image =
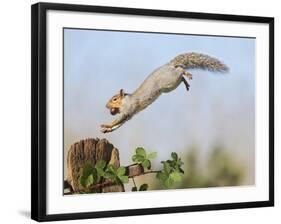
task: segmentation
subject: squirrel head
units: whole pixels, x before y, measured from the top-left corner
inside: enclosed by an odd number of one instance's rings
[[[110,99],[106,105],[106,106],[110,111],[111,115],[117,115],[115,114],[120,113],[120,109],[122,105],[122,102],[125,96],[129,94],[126,94],[123,89],[120,89],[119,93],[115,95]]]

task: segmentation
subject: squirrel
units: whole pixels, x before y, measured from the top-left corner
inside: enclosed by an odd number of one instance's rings
[[[186,77],[190,80],[192,79],[193,75],[184,69],[195,68],[206,69],[213,72],[227,72],[228,68],[226,65],[217,59],[208,55],[199,53],[192,52],[178,55],[174,59],[153,71],[135,91],[131,94],[125,93],[123,89],[122,89],[107,102],[106,106],[110,111],[111,115],[119,114],[119,117],[111,122],[111,124],[105,124],[101,125],[101,132],[105,133],[114,131],[139,112],[143,110],[152,103],[163,93],[167,93],[177,88],[183,82],[188,92],[190,86],[184,77]]]

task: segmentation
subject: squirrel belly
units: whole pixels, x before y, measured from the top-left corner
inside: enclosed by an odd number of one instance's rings
[[[177,88],[180,84],[182,80],[182,73],[173,66],[167,64],[160,67],[150,74],[140,86],[137,90],[128,96],[130,103],[128,102],[124,103],[124,105],[133,105],[134,112],[138,112],[144,109],[156,100],[162,93],[166,93],[171,91]],[[126,109],[122,112],[126,113]]]

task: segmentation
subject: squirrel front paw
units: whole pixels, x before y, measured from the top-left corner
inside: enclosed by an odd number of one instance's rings
[[[112,132],[112,129],[110,128],[101,128],[101,132],[104,133]]]
[[[111,127],[108,125],[103,124],[102,126],[101,124],[101,132],[106,133],[111,132],[112,131],[112,127]]]

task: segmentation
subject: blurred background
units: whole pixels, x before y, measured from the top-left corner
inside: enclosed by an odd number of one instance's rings
[[[161,161],[169,159],[171,152],[177,152],[184,163],[183,168],[185,172],[183,181],[177,184],[175,188],[251,185],[255,183],[255,39],[249,38],[190,35],[145,33],[71,29],[64,29],[64,156],[65,160],[70,145],[82,139],[89,138],[106,138],[119,150],[121,164],[125,166],[132,163],[131,158],[136,147],[142,146],[148,151],[157,151],[157,158],[151,162],[154,170],[162,169]],[[122,88],[128,93],[133,92],[152,71],[166,63],[179,54],[192,51],[208,54],[221,60],[230,68],[230,72],[226,74],[218,74],[200,70],[189,70],[193,75],[193,79],[189,82],[191,86],[188,93],[183,84],[172,92],[162,95],[150,106],[114,132],[105,134],[100,132],[100,124],[109,123],[114,118],[105,107],[107,101]],[[135,178],[138,185],[144,182],[149,183],[149,189],[160,189],[160,184],[152,174]]]

